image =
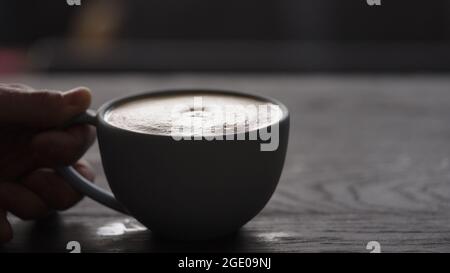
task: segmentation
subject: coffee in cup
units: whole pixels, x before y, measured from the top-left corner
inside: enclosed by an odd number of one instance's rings
[[[71,167],[60,168],[59,172],[77,189],[98,202],[116,210],[133,216],[157,235],[174,239],[191,240],[208,239],[228,234],[237,230],[259,213],[269,200],[277,186],[283,167],[287,148],[289,131],[289,114],[287,108],[280,102],[271,98],[233,91],[211,90],[166,90],[145,93],[114,100],[105,104],[94,114],[91,110],[77,118],[73,123],[88,123],[96,126],[101,157],[104,171],[113,195],[87,181]]]

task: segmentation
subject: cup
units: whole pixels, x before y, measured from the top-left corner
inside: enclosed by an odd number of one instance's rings
[[[229,234],[237,230],[258,214],[270,199],[278,183],[284,163],[288,143],[289,127],[289,110],[280,102],[272,98],[232,91],[197,90],[169,90],[148,92],[113,100],[101,106],[97,112],[90,110],[74,119],[72,124],[88,123],[96,127],[101,158],[105,174],[113,195],[88,181],[70,166],[59,168],[58,172],[77,190],[94,200],[112,209],[133,216],[156,235],[173,239],[190,240],[209,239]],[[194,92],[198,92],[237,95],[266,101],[279,106],[283,115],[275,124],[279,132],[278,148],[270,151],[261,151],[261,145],[268,141],[259,139],[253,140],[248,139],[231,141],[202,139],[193,141],[175,140],[172,136],[141,133],[118,128],[105,121],[105,113],[114,106],[130,101],[153,96]]]

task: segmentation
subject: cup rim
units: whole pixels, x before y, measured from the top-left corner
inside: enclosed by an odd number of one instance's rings
[[[250,98],[269,102],[279,106],[282,111],[282,117],[274,123],[263,127],[243,132],[247,133],[266,128],[275,124],[279,124],[289,118],[289,112],[287,107],[283,103],[276,99],[268,96],[257,94],[241,91],[219,89],[197,88],[181,88],[177,89],[167,89],[151,90],[123,96],[108,101],[99,108],[97,112],[97,120],[107,127],[112,129],[124,131],[129,133],[156,136],[167,137],[166,135],[133,131],[115,126],[106,121],[104,117],[107,111],[116,106],[130,101],[151,96],[186,93],[208,93],[232,95]],[[233,133],[234,136],[240,133]]]

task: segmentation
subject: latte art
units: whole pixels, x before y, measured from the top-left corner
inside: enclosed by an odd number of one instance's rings
[[[174,95],[161,95],[138,99],[123,103],[109,110],[105,115],[105,120],[113,126],[132,131],[142,133],[164,135],[213,136],[240,133],[264,128],[279,121],[281,117],[281,111],[278,106],[263,100],[256,99],[251,97],[227,94],[201,93],[182,93]]]

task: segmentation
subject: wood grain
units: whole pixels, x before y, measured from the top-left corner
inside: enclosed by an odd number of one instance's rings
[[[13,241],[1,247],[0,251],[12,252],[35,251],[65,251],[67,241],[79,240],[85,252],[148,252],[195,251],[278,252],[365,252],[367,241],[380,241],[383,252],[449,252],[450,246],[450,78],[446,76],[425,76],[415,75],[393,76],[360,76],[238,75],[176,74],[171,75],[130,75],[98,76],[76,75],[2,77],[0,82],[21,82],[40,88],[66,89],[78,85],[90,86],[94,94],[94,109],[111,98],[146,90],[170,88],[203,87],[240,90],[272,96],[284,102],[291,111],[291,132],[288,156],[279,186],[271,201],[259,215],[234,236],[211,242],[195,243],[170,242],[155,237],[132,219],[104,208],[90,200],[85,200],[72,209],[40,222],[23,222],[10,216],[16,234]],[[97,183],[106,187],[106,181],[102,173],[97,147],[93,147],[85,157],[98,169]]]

